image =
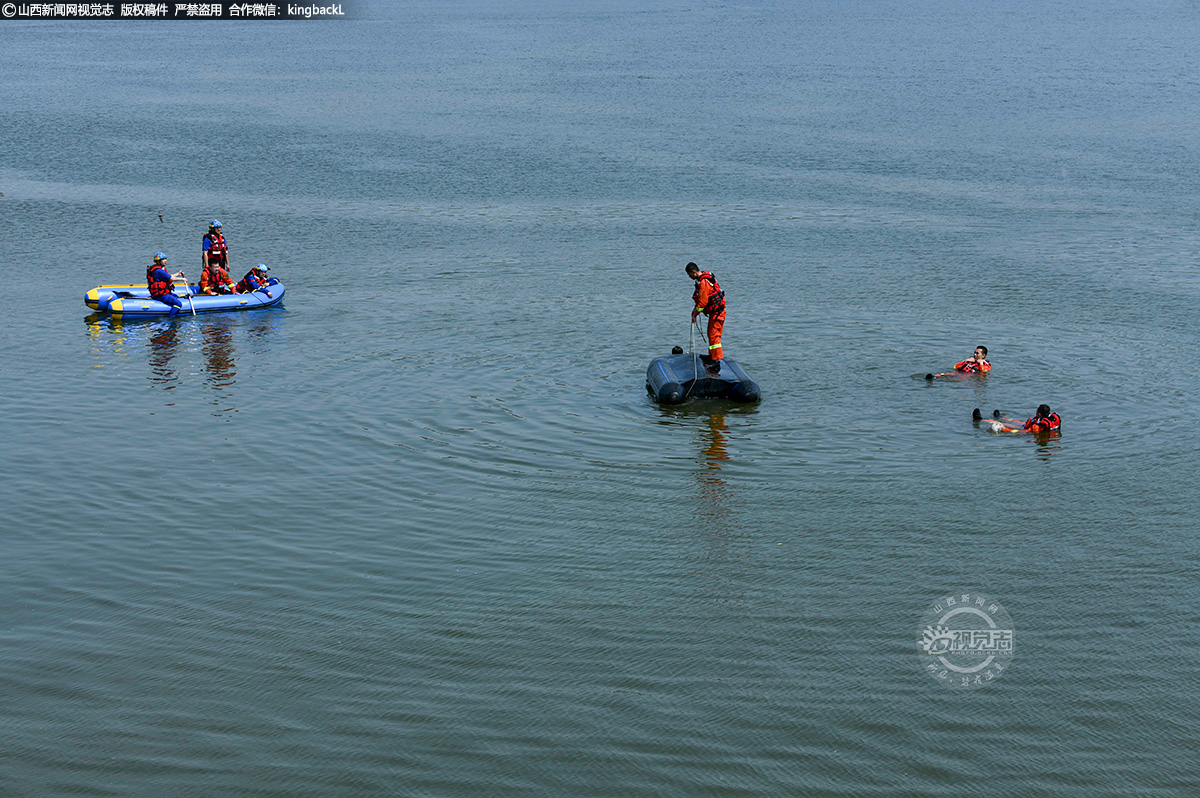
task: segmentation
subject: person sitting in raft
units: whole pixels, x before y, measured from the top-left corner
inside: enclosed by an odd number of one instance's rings
[[[199,291],[207,295],[228,294],[236,293],[236,287],[230,279],[226,270],[219,263],[208,263],[202,273],[199,284]]]
[[[990,364],[986,359],[988,349],[984,346],[978,346],[974,351],[973,356],[969,359],[956,363],[954,367],[955,371],[963,373],[984,373],[989,372],[991,368]]]
[[[1059,431],[1061,424],[1061,420],[1057,413],[1052,413],[1050,407],[1046,404],[1041,404],[1037,409],[1035,416],[1027,420],[1024,425],[1023,430],[1034,433],[1040,433],[1054,431]]]
[[[184,273],[182,269],[173,275],[169,273],[166,266],[166,256],[164,252],[159,252],[154,255],[153,265],[147,267],[147,281],[151,297],[170,306],[169,317],[175,317],[183,306],[182,300],[174,293],[174,279],[184,279]]]
[[[268,297],[274,296],[268,289],[268,281],[266,273],[270,269],[264,264],[261,263],[254,266],[236,286],[236,293],[251,293],[258,290],[262,290],[266,292]]]
[[[707,371],[714,375],[720,373],[720,361],[724,358],[721,340],[726,313],[725,296],[714,275],[710,272],[701,270],[695,262],[689,262],[685,267],[685,271],[695,282],[696,287],[693,294],[693,309],[691,315],[693,324],[701,312],[708,316],[707,333],[709,355],[701,357]]]

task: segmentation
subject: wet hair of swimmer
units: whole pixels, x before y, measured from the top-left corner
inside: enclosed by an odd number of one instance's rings
[[[988,354],[988,350],[986,346],[981,345],[976,347],[977,349],[981,350],[985,358]]]
[[[693,262],[689,262],[685,267],[685,272],[690,274],[694,271],[700,271],[699,266]]]
[[[675,355],[683,354],[683,349],[680,345],[675,345],[672,350],[672,354]]]
[[[1039,417],[1048,417],[1051,413],[1051,408],[1046,404],[1041,404],[1037,409],[1036,415]]]

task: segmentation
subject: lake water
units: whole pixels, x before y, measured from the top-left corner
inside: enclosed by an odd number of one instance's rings
[[[658,3],[411,3],[366,8],[360,21],[294,23],[0,23],[1,527],[0,792],[6,795],[1185,796],[1200,790],[1200,546],[1197,542],[1200,192],[1200,12],[1194,3]],[[125,323],[89,313],[82,294],[99,283],[138,282],[155,250],[197,278],[200,239],[210,218],[222,219],[236,278],[261,260],[288,286],[284,309]],[[643,389],[647,362],[688,341],[689,259],[715,272],[729,296],[725,348],[763,387],[761,405],[656,407]],[[921,616],[941,598],[965,593],[1002,602],[1015,632],[1012,663],[995,682],[964,691],[937,683],[918,650]],[[970,422],[973,407],[1026,419],[1044,401],[1064,418],[1061,437],[991,435]],[[990,347],[990,376],[925,382],[980,344]]]

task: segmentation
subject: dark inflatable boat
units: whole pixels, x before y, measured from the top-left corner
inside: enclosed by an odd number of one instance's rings
[[[721,359],[719,372],[715,375],[707,370],[699,354],[684,353],[660,357],[650,362],[647,372],[647,389],[657,402],[664,404],[679,404],[690,398],[724,399],[748,403],[761,401],[760,389],[736,361],[728,358]]]

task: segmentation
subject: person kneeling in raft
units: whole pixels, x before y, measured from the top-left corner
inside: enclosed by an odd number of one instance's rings
[[[182,269],[173,275],[168,272],[166,266],[166,256],[164,252],[159,252],[154,255],[153,264],[147,267],[147,280],[150,296],[154,299],[172,307],[167,317],[176,317],[183,306],[182,300],[174,293],[174,279],[184,279],[184,273]]]
[[[1002,417],[998,410],[993,410],[993,419],[986,419],[994,432],[1029,432],[1035,434],[1059,431],[1061,426],[1061,420],[1057,413],[1053,413],[1048,404],[1040,404],[1034,416],[1025,421],[1023,426],[1019,428],[1003,423],[1020,424],[1020,420]],[[974,421],[978,422],[984,420],[978,408],[974,408],[972,416]]]
[[[698,315],[702,312],[708,316],[707,335],[709,354],[701,357],[707,371],[714,375],[719,374],[723,352],[721,339],[726,313],[724,293],[713,274],[707,271],[702,271],[695,262],[689,262],[685,267],[685,271],[695,282],[696,286],[692,296],[694,306],[691,315],[692,323],[696,322]]]
[[[270,269],[264,264],[260,263],[253,267],[237,285],[235,289],[235,293],[251,293],[258,290],[264,290],[268,297],[273,297],[272,292],[268,290],[268,281],[266,273]]]
[[[958,373],[988,373],[991,369],[990,363],[986,359],[988,351],[986,347],[981,345],[976,347],[971,358],[956,363],[953,370]],[[944,373],[938,374],[928,373],[924,376],[926,380],[931,380],[936,376],[946,376],[951,373]]]

